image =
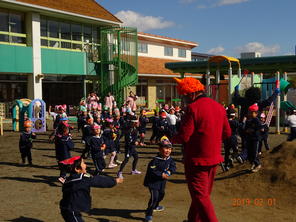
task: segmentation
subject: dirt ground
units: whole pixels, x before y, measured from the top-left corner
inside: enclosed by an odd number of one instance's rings
[[[58,222],[62,220],[59,210],[59,202],[61,198],[61,185],[56,181],[59,174],[55,158],[54,145],[47,142],[48,133],[40,134],[35,141],[32,151],[34,167],[20,165],[20,156],[18,148],[19,132],[5,131],[5,135],[0,138],[0,154],[1,158],[0,167],[1,171],[0,178],[0,197],[2,202],[0,209],[0,221],[29,222]],[[271,153],[265,151],[262,158],[263,169],[255,174],[248,173],[249,164],[239,165],[224,174],[219,167],[211,198],[214,204],[219,221],[224,222],[267,222],[296,221],[296,186],[294,182],[296,177],[296,169],[286,166],[289,171],[288,177],[277,176],[278,169],[276,169],[279,153],[273,158]],[[92,209],[90,214],[82,214],[85,222],[108,222],[143,221],[144,213],[149,197],[149,191],[142,185],[148,161],[158,152],[156,146],[150,146],[138,149],[140,158],[137,170],[143,171],[143,175],[129,175],[131,168],[130,162],[124,170],[124,183],[110,189],[92,188]],[[185,220],[190,203],[190,198],[184,178],[184,169],[181,161],[182,155],[180,147],[175,147],[172,157],[177,161],[177,173],[171,177],[167,185],[165,198],[161,204],[166,207],[165,211],[154,213],[153,222],[180,222]],[[272,148],[277,146],[286,140],[287,135],[277,135],[271,134],[269,142]],[[80,141],[80,135],[74,130],[75,151],[71,155],[79,155],[83,147]],[[118,168],[105,170],[110,175],[115,177]],[[92,162],[88,159],[87,163],[90,171],[94,169]],[[289,161],[295,162],[296,152],[289,157]],[[288,143],[288,148],[296,148],[296,142]],[[123,155],[119,153],[120,159],[123,159]],[[294,163],[291,167],[295,167]]]

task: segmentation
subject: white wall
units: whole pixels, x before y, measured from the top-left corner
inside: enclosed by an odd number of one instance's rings
[[[138,56],[148,57],[165,59],[178,60],[191,61],[191,50],[190,48],[180,47],[162,44],[148,42],[146,41],[140,41],[139,39],[138,43],[144,43],[148,44],[148,53],[144,53],[138,52]],[[164,56],[164,50],[165,46],[174,48],[173,49],[173,56]],[[186,51],[186,58],[184,57],[179,57],[178,55],[178,51],[179,47],[181,49],[185,49]]]

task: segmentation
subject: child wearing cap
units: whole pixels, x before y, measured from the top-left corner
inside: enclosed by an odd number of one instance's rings
[[[145,141],[146,126],[149,121],[149,120],[146,116],[146,110],[144,109],[142,109],[140,113],[139,121],[139,125],[138,129],[140,136],[140,144],[138,145],[143,146],[145,146],[144,139]]]
[[[62,216],[65,222],[84,222],[81,216],[81,212],[89,212],[91,207],[90,187],[105,188],[112,188],[117,184],[123,182],[123,179],[117,178],[115,179],[111,177],[98,175],[93,177],[86,172],[86,164],[82,158],[76,158],[71,165],[71,169],[70,176],[66,178],[66,180],[62,188],[63,196],[60,202],[60,208]]]
[[[86,119],[86,123],[83,127],[82,132],[82,143],[86,144],[85,145],[85,149],[83,151],[84,156],[86,159],[89,155],[90,148],[89,144],[89,140],[93,135],[92,125],[94,124],[94,118],[93,120],[92,116],[88,115]]]
[[[114,163],[116,155],[116,149],[114,140],[116,139],[116,135],[114,132],[113,118],[107,118],[105,121],[105,128],[102,135],[104,139],[106,146],[105,155],[111,154],[110,159],[110,161],[108,165],[108,168],[113,168],[117,166],[118,165]]]
[[[177,132],[177,128],[176,126],[178,119],[178,118],[175,114],[175,108],[173,107],[171,107],[168,114],[167,115],[167,119],[169,127],[169,136],[170,138],[174,136]]]
[[[92,158],[96,169],[94,174],[97,175],[97,174],[101,174],[106,166],[106,164],[104,158],[104,152],[106,148],[105,142],[104,139],[101,134],[101,127],[97,124],[93,124],[92,127],[93,136],[89,138],[89,144],[91,155]],[[82,156],[86,155],[84,154],[84,152]]]
[[[262,125],[262,128],[260,132],[260,139],[259,143],[258,154],[261,155],[263,143],[264,143],[265,148],[267,151],[271,148],[269,148],[268,139],[269,128],[267,124],[265,123],[266,121],[266,115],[263,113],[261,113],[260,116],[260,121]]]
[[[290,128],[290,133],[288,137],[287,141],[294,141],[292,140],[296,139],[296,110],[294,109],[290,109],[288,113],[288,116],[286,120],[286,126],[287,124]]]
[[[71,136],[69,133],[69,129],[67,125],[64,124],[60,126],[62,131],[61,134],[56,134],[55,139],[55,148],[56,158],[58,162],[60,170],[60,176],[58,179],[62,184],[65,180],[66,176],[66,169],[65,169],[63,164],[60,163],[60,161],[71,158],[70,150],[73,150],[74,148],[74,144],[72,140]]]
[[[262,128],[262,125],[259,119],[257,118],[258,114],[258,106],[256,103],[249,107],[248,112],[248,116],[243,130],[245,135],[245,145],[247,153],[247,158],[250,162],[252,164],[251,171],[253,172],[257,172],[260,170],[261,166],[260,159],[259,161],[258,149],[260,137],[260,132]]]
[[[170,134],[169,128],[169,124],[167,118],[167,113],[165,111],[161,111],[160,114],[160,118],[157,125],[158,129],[158,135],[156,139],[157,143],[163,136],[169,136]]]
[[[228,108],[227,111],[227,115],[229,124],[232,132],[231,137],[228,138],[223,141],[224,143],[224,149],[225,153],[224,160],[224,164],[225,170],[229,170],[229,168],[233,167],[233,160],[234,159],[230,158],[230,152],[232,151],[234,155],[237,155],[238,151],[238,140],[237,142],[238,131],[241,126],[241,125],[237,119],[236,118],[236,113],[235,109],[231,108]]]
[[[158,110],[154,110],[154,116],[153,116],[149,118],[149,122],[153,123],[152,124],[152,134],[150,138],[150,144],[153,144],[154,143],[154,139],[156,139],[158,134],[158,128],[159,116],[159,112],[156,111]]]
[[[119,178],[123,178],[123,177],[122,173],[125,166],[128,162],[131,155],[133,158],[132,169],[131,174],[135,175],[137,174],[141,174],[141,172],[136,169],[138,160],[138,154],[136,150],[136,146],[138,145],[138,140],[137,142],[138,136],[138,129],[137,131],[138,121],[137,119],[134,115],[130,120],[130,126],[128,130],[125,135],[125,157],[123,162],[121,165],[119,170],[117,174]]]
[[[158,204],[163,200],[165,194],[165,190],[166,182],[171,175],[176,172],[176,165],[174,161],[170,156],[172,149],[172,145],[167,137],[163,137],[160,142],[159,147],[159,154],[150,161],[148,165],[147,170],[144,181],[144,186],[148,188],[150,192],[151,196],[145,214],[146,214],[145,221],[148,222],[152,222],[153,211],[160,211],[164,210],[164,207]]]
[[[31,131],[32,126],[32,122],[27,120],[27,121],[24,122],[24,131],[21,133],[19,143],[19,149],[21,154],[22,162],[24,165],[27,157],[29,165],[32,165],[32,160],[31,149],[33,145],[33,139],[37,138],[36,137],[36,134]]]

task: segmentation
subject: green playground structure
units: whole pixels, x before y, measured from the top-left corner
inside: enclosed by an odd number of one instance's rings
[[[179,73],[183,78],[185,73],[202,74],[204,82],[206,86],[208,95],[214,99],[222,103],[231,104],[232,102],[232,95],[236,85],[240,84],[240,92],[242,96],[245,90],[251,86],[255,86],[261,88],[262,94],[262,98],[265,99],[271,95],[275,87],[275,83],[279,81],[281,93],[277,98],[275,103],[276,111],[276,133],[280,133],[280,120],[281,110],[286,111],[291,108],[296,108],[296,106],[291,101],[287,101],[287,93],[291,86],[286,72],[296,72],[296,56],[282,56],[266,57],[246,59],[240,59],[224,56],[212,56],[206,61],[177,62],[171,63],[166,63],[165,67],[171,70],[175,73]],[[275,78],[265,79],[263,77],[263,73],[270,75],[275,75]],[[242,67],[246,69],[253,71],[242,74]]]
[[[100,42],[101,40],[101,46],[100,81],[100,95],[103,97],[110,92],[114,95],[119,106],[124,102],[124,91],[126,87],[137,84],[138,79],[138,75],[137,38],[137,29],[133,28],[125,27],[113,27],[101,29]]]

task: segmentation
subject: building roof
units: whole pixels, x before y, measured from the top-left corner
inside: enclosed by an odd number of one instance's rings
[[[247,59],[240,59],[241,69],[247,69],[251,72],[260,73],[274,73],[278,71],[283,72],[296,72],[296,56],[275,56],[271,57],[262,57]],[[185,72],[196,73],[206,73],[208,66],[208,61],[201,61],[199,62],[172,62],[165,64],[166,68],[171,70],[175,73]],[[227,73],[228,67],[228,62],[222,62],[220,67],[221,71]],[[212,75],[217,66],[215,64],[210,66],[211,71]],[[234,62],[231,67],[235,70],[239,67]]]
[[[29,4],[36,5],[49,8],[63,11],[67,12],[74,13],[86,16],[102,19],[119,23],[123,23],[120,20],[94,0],[15,0],[18,2],[28,3]]]
[[[201,53],[195,52],[191,52],[192,57],[193,57],[208,58],[214,56],[216,55],[211,54]]]
[[[177,75],[174,72],[166,68],[165,69],[165,64],[171,62],[176,62],[176,60],[161,59],[157,58],[145,57],[139,56],[138,59],[138,72],[141,77],[141,74],[151,74],[151,76],[156,76],[158,75],[163,77],[168,76],[166,77],[171,77]],[[185,73],[185,75],[190,76],[193,74],[187,73]],[[149,75],[145,75],[148,76],[149,78]]]
[[[140,32],[138,32],[138,37],[140,40],[144,40],[157,42],[169,44],[173,45],[184,46],[191,48],[197,47],[199,44],[195,42],[191,41],[177,39],[164,36],[157,35]]]

